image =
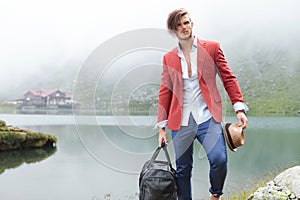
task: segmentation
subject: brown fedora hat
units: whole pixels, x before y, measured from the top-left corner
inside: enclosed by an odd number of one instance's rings
[[[235,124],[223,122],[223,129],[224,135],[227,145],[231,151],[236,152],[236,148],[243,145],[245,141],[245,139],[242,127],[237,124]]]

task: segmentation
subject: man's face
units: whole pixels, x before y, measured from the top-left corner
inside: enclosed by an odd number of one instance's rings
[[[184,40],[189,39],[192,35],[192,31],[193,25],[192,21],[190,19],[188,14],[182,16],[180,20],[177,25],[176,30],[176,36],[179,38],[177,39]]]

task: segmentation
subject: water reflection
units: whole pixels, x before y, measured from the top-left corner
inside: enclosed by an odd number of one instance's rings
[[[111,116],[77,116],[75,125],[74,116],[52,115],[0,115],[9,124],[40,132],[53,133],[58,139],[57,148],[53,152],[33,151],[37,156],[27,155],[26,151],[16,152],[0,152],[0,189],[1,199],[14,199],[31,200],[41,196],[45,199],[70,199],[78,200],[105,199],[109,193],[111,199],[133,199],[138,191],[138,176],[143,164],[150,158],[157,145],[157,134],[152,133],[153,127],[149,125],[147,131],[141,131],[142,125],[147,125],[150,120],[146,117],[131,118],[140,126],[126,126],[126,119],[118,118],[118,126],[114,125],[115,118]],[[246,137],[246,144],[235,153],[228,151],[228,174],[224,191],[226,195],[245,189],[250,189],[267,174],[281,171],[294,165],[300,165],[300,147],[299,143],[300,137],[300,125],[298,117],[249,117],[249,128],[245,131]],[[205,153],[199,144],[195,141],[194,156],[193,180],[194,190],[194,199],[208,199],[209,193],[208,171],[209,167]],[[224,119],[229,122],[233,122],[237,119],[233,116]],[[172,143],[168,148],[170,155],[174,154]],[[17,170],[2,172],[7,169],[11,169],[20,166]],[[34,165],[25,165],[22,163],[35,163]],[[166,158],[160,154],[162,161]],[[33,191],[29,188],[38,188]],[[50,156],[51,158],[43,160]],[[172,160],[174,162],[174,155]]]
[[[7,169],[17,168],[18,167],[25,163],[29,164],[39,162],[53,155],[57,150],[57,148],[49,147],[43,147],[45,148],[32,149],[9,151],[0,152],[0,174],[1,174]]]

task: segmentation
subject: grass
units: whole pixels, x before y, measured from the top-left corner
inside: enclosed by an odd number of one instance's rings
[[[39,132],[33,132],[29,130],[22,129],[16,128],[18,127],[6,126],[6,125],[4,121],[0,120],[0,151],[31,148],[37,148],[42,147],[48,145],[48,146],[52,146],[57,143],[57,139],[55,136]]]
[[[263,180],[258,181],[251,189],[242,189],[241,191],[237,191],[232,194],[227,198],[225,199],[228,200],[245,200],[258,189],[265,186],[267,182],[271,181],[269,180],[270,181]]]
[[[274,179],[278,174],[285,170],[280,168],[272,170],[271,171],[264,175],[262,177],[255,181],[254,185],[250,188],[244,188],[239,191],[235,191],[229,194],[228,197],[223,198],[226,200],[245,200],[258,189],[267,185],[267,183]],[[288,168],[292,166],[287,167]]]

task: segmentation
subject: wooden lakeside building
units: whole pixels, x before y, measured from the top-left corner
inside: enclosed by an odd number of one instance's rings
[[[78,107],[79,103],[75,102],[71,94],[64,92],[58,89],[52,89],[48,90],[30,90],[23,95],[25,96],[21,99],[18,99],[17,103],[17,107],[20,108],[71,108]]]

